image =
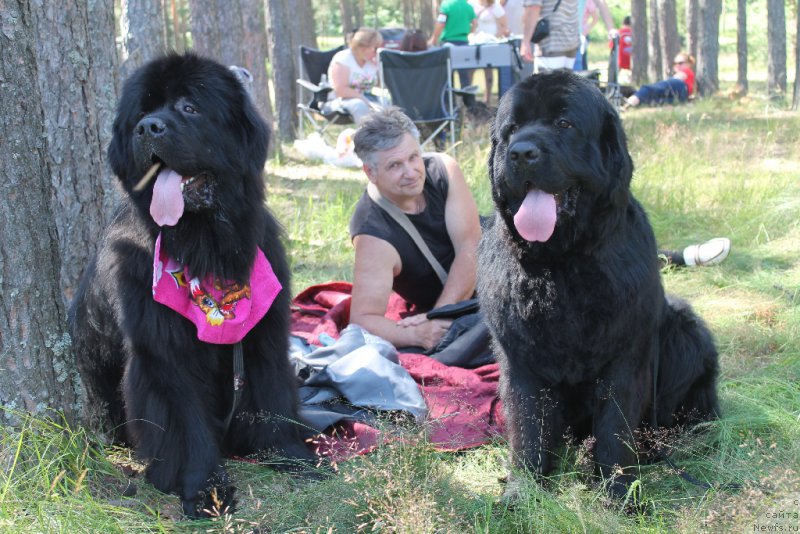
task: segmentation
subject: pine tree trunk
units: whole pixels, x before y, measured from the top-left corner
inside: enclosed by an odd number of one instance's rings
[[[253,76],[253,97],[260,112],[271,123],[273,119],[272,107],[269,96],[269,79],[266,71],[267,41],[263,6],[259,0],[245,0],[238,2],[229,2],[225,0],[190,0],[193,43],[194,51],[227,65],[236,65],[247,68]]]
[[[148,61],[165,53],[167,49],[166,30],[166,23],[163,6],[161,0],[121,0],[120,32],[122,37],[122,62],[120,70],[122,79],[126,79],[135,69]]]
[[[640,86],[646,83],[648,79],[647,72],[649,63],[648,44],[648,31],[647,0],[631,0],[631,10],[633,41],[633,48],[631,61],[632,73],[632,80],[635,85]]]
[[[748,76],[747,61],[748,57],[747,34],[747,15],[746,10],[747,4],[747,0],[737,0],[737,86],[735,90],[736,94],[740,96],[746,95],[749,89],[748,82]]]
[[[299,44],[313,48],[318,48],[317,35],[316,37],[314,11],[311,0],[296,0],[297,18],[300,30],[296,33],[298,38],[293,43],[295,50],[298,50]]]
[[[797,111],[800,106],[800,0],[798,0],[796,7],[796,28],[794,53],[795,55],[795,78],[793,90],[793,96],[791,108],[792,110]]]
[[[428,37],[433,33],[435,16],[438,4],[435,0],[418,0],[420,13],[419,23],[417,27],[425,32]]]
[[[785,8],[784,0],[767,0],[768,19],[767,24],[768,41],[767,76],[768,94],[774,98],[781,98],[786,93],[787,79],[786,67],[787,61]]]
[[[649,25],[650,33],[648,34],[649,40],[649,51],[648,76],[650,80],[658,80],[662,79],[664,70],[663,63],[663,55],[661,47],[660,28],[660,15],[658,12],[658,0],[650,0],[649,4],[650,10]]]
[[[0,254],[3,275],[0,279],[0,370],[0,423],[14,422],[21,411],[42,415],[50,409],[62,410],[69,421],[77,421],[82,407],[82,390],[66,330],[66,306],[106,221],[117,194],[105,170],[105,159],[100,147],[107,145],[115,90],[116,55],[113,37],[113,3],[62,2],[48,6],[26,2],[0,2],[0,20],[4,21],[0,39],[0,114],[5,120],[0,144],[0,231],[4,239]],[[93,35],[89,39],[89,20]]]
[[[696,75],[697,91],[699,95],[710,95],[719,89],[718,65],[719,45],[719,25],[722,8],[722,0],[699,0],[698,39],[697,70]]]
[[[686,0],[685,8],[686,30],[686,51],[695,58],[698,53],[697,49],[698,37],[698,30],[699,8],[696,0]]]
[[[265,4],[267,8],[268,33],[269,39],[269,53],[272,64],[273,80],[276,98],[276,111],[278,127],[277,131],[280,138],[285,141],[290,141],[296,138],[297,118],[296,110],[297,94],[296,82],[297,74],[297,68],[295,62],[297,48],[293,44],[292,35],[295,31],[294,4],[293,0],[267,0]]]
[[[676,5],[675,0],[658,0],[659,26],[659,35],[660,49],[662,53],[662,69],[660,78],[667,78],[671,73],[671,61],[677,55],[680,50],[680,43],[678,33],[677,24]]]

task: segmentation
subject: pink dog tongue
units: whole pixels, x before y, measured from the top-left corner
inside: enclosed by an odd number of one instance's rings
[[[547,241],[553,233],[557,217],[555,195],[534,188],[527,195],[514,218],[515,227],[521,236],[528,241]]]
[[[178,222],[184,211],[184,202],[181,187],[182,176],[172,170],[164,168],[159,174],[154,185],[150,209],[150,213],[154,221],[160,226],[174,226]]]

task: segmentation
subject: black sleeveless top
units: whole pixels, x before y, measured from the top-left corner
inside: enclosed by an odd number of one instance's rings
[[[407,232],[387,213],[371,199],[365,191],[359,200],[350,221],[349,227],[351,239],[360,234],[370,235],[386,241],[396,249],[401,259],[401,273],[394,278],[393,289],[407,301],[423,311],[431,309],[441,293],[443,286],[436,273]],[[433,154],[425,154],[423,158],[426,170],[425,183],[423,190],[426,203],[425,210],[418,214],[406,214],[443,268],[448,272],[455,257],[455,251],[445,226],[445,206],[449,186],[447,172],[439,157]]]

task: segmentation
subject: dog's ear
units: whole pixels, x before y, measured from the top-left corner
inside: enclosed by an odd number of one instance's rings
[[[630,186],[633,170],[633,165],[631,157],[628,151],[626,136],[620,120],[618,114],[609,106],[604,119],[602,138],[604,163],[610,183],[609,194],[610,199],[615,206],[626,206],[630,197]]]

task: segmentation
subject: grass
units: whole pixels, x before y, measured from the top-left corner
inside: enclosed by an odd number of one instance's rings
[[[784,532],[800,530],[800,230],[800,182],[800,117],[757,95],[734,101],[722,96],[675,108],[639,109],[625,114],[624,121],[636,169],[632,188],[647,210],[661,246],[678,247],[719,235],[732,238],[732,256],[718,267],[664,271],[666,289],[689,299],[714,331],[720,351],[722,419],[688,434],[672,437],[675,461],[697,477],[715,484],[737,483],[741,489],[724,487],[707,491],[684,482],[662,463],[641,466],[641,478],[633,496],[641,503],[640,513],[627,514],[591,482],[584,445],[572,444],[560,451],[560,468],[546,489],[526,480],[522,501],[511,511],[498,503],[508,446],[502,441],[457,454],[435,452],[425,438],[424,428],[407,430],[400,440],[390,440],[372,454],[343,463],[334,477],[314,484],[297,481],[257,464],[228,462],[239,492],[240,510],[235,516],[196,522],[181,521],[177,497],[160,494],[138,478],[136,496],[124,497],[130,475],[140,469],[127,449],[111,447],[83,428],[71,428],[58,421],[23,417],[19,426],[0,428],[0,532],[247,532],[254,531],[322,533],[389,532],[485,533],[576,532],[753,531],[761,527],[783,527]],[[352,251],[347,230],[348,215],[366,183],[360,172],[301,162],[287,146],[281,157],[268,165],[269,204],[286,226],[296,291],[316,282],[351,278]],[[469,129],[457,154],[483,214],[492,210],[485,169],[487,147],[485,126]]]

